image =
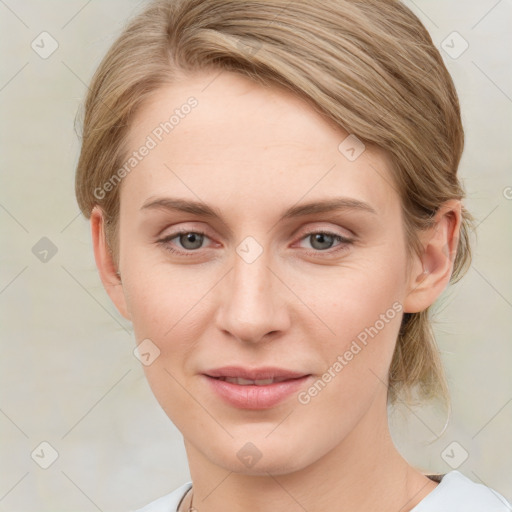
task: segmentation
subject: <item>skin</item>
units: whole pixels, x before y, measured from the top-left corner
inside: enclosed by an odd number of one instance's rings
[[[394,187],[387,154],[370,146],[352,163],[337,148],[349,133],[334,127],[300,98],[277,88],[264,88],[236,74],[201,72],[159,90],[135,116],[127,142],[132,151],[138,148],[150,133],[192,94],[200,104],[122,180],[118,264],[106,246],[102,212],[96,206],[91,221],[96,262],[105,288],[121,314],[133,323],[137,343],[149,338],[161,350],[158,358],[143,370],[158,401],[183,435],[194,488],[194,507],[202,512],[239,511],[293,511],[409,511],[437,485],[401,458],[390,437],[386,410],[387,376],[403,312],[421,311],[434,302],[449,282],[460,223],[460,202],[446,202],[435,218],[436,226],[420,235],[424,250],[420,258],[408,256],[399,199]],[[397,301],[403,307],[315,398],[303,406],[295,396],[268,410],[242,410],[226,404],[205,384],[202,371],[230,364],[254,367],[273,365],[313,374],[316,381],[347,349],[360,332],[373,324]],[[279,220],[289,206],[340,196],[366,202],[376,213],[350,209]],[[169,196],[203,202],[219,210],[222,220],[162,209],[142,208],[147,201]],[[254,238],[264,251],[254,262],[246,263],[235,250],[248,235]],[[201,247],[177,236],[164,244],[157,242],[178,228],[207,233]],[[245,467],[236,454],[248,441],[254,444],[263,456],[253,467]],[[327,238],[321,245],[308,233],[326,231],[353,240],[350,244]],[[170,253],[168,247],[194,254],[189,256]],[[181,509],[191,501],[188,495]]]

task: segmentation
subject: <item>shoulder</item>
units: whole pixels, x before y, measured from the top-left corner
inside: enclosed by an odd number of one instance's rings
[[[142,508],[133,512],[176,512],[178,506],[180,502],[186,493],[192,485],[191,481],[181,486],[169,494],[165,495],[154,501],[150,503]]]
[[[512,507],[503,496],[491,488],[479,483],[473,481],[458,471],[454,470],[444,475],[437,487],[420,502],[411,512],[512,512]]]

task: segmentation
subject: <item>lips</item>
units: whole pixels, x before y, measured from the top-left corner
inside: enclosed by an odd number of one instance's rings
[[[310,374],[275,367],[253,368],[254,369],[233,366],[209,370],[203,374],[205,381],[215,393],[221,399],[232,406],[241,409],[268,409],[276,406],[299,391],[314,377]]]

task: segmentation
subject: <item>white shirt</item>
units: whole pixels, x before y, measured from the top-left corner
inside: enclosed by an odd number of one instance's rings
[[[512,512],[512,506],[503,496],[487,486],[474,482],[458,471],[452,470],[443,476],[440,483],[410,512]],[[176,490],[152,502],[136,512],[177,512],[177,508],[181,500],[193,484],[188,482]]]

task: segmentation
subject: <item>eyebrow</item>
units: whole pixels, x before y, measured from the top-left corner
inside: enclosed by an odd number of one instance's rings
[[[307,203],[292,206],[285,211],[279,221],[287,219],[305,216],[313,214],[333,212],[336,211],[358,211],[378,215],[375,209],[367,203],[356,199],[344,197],[334,197],[326,199],[314,201]],[[222,220],[222,214],[217,208],[210,206],[203,202],[169,197],[162,197],[151,199],[144,203],[140,210],[151,210],[155,209],[160,210],[179,211],[208,218],[214,218]]]

